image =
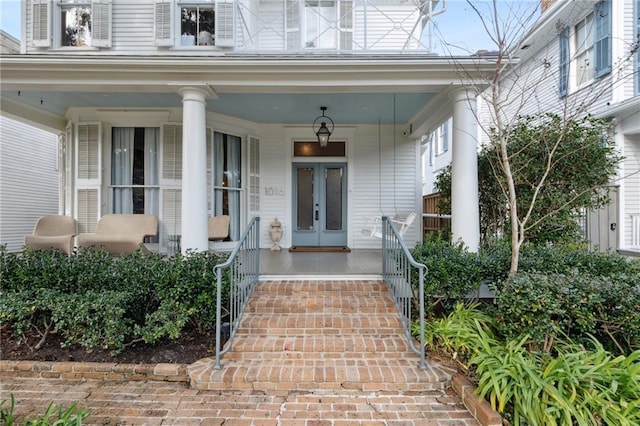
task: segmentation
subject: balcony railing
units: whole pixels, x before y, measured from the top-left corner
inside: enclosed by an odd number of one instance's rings
[[[424,53],[428,51],[429,43],[424,42],[422,35],[428,12],[424,1],[419,2],[395,0],[240,0],[236,3],[235,36],[235,52],[244,52],[305,53],[327,53],[414,52]]]

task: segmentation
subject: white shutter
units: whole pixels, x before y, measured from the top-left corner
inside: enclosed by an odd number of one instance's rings
[[[31,25],[32,35],[32,45],[35,47],[51,47],[51,9],[52,5],[50,0],[33,0],[32,7]]]
[[[603,0],[595,5],[594,20],[594,63],[594,77],[597,78],[609,73],[611,70],[611,35],[612,19],[611,14],[612,6],[610,0]]]
[[[165,124],[162,128],[163,165],[163,170],[162,175],[163,179],[176,180],[182,180],[182,125],[174,124]]]
[[[174,44],[172,27],[173,19],[173,2],[168,0],[156,0],[154,7],[154,44],[157,46],[171,46]]]
[[[213,161],[212,157],[213,153],[213,144],[212,129],[208,128],[206,130],[206,160],[207,182],[207,208],[210,216],[214,216],[213,195]]]
[[[181,212],[182,206],[181,189],[177,188],[165,188],[162,192],[162,216],[160,241],[163,246],[167,245],[169,235],[177,235],[181,234]]]
[[[99,188],[88,188],[84,189],[78,189],[77,194],[77,214],[76,214],[78,226],[78,233],[91,233],[95,232],[99,215],[99,198],[100,193]]]
[[[93,47],[111,47],[111,5],[112,7],[111,0],[94,0],[92,3],[92,28],[91,32],[92,40],[91,42]]]
[[[101,157],[100,153],[102,144],[101,138],[102,132],[100,123],[82,123],[77,125],[76,136],[76,192],[76,217],[78,222],[79,232],[94,232],[100,214],[101,167]]]
[[[79,124],[77,132],[77,178],[80,180],[90,180],[94,181],[100,179],[100,164],[101,126],[97,123],[92,124]]]
[[[249,168],[248,209],[249,217],[258,216],[260,215],[260,139],[254,136],[249,136],[248,140],[249,142]]]
[[[301,35],[300,24],[300,4],[299,0],[285,0],[285,20],[286,44],[285,49],[290,50],[296,50],[300,49],[301,40],[300,39]]]
[[[234,20],[235,18],[235,5],[234,0],[216,0],[215,19],[215,46],[230,47],[235,46]]]

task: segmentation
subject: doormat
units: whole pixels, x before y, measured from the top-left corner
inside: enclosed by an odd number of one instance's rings
[[[321,247],[315,246],[293,246],[289,248],[289,252],[340,252],[347,253],[351,251],[349,247],[343,246],[319,246]]]

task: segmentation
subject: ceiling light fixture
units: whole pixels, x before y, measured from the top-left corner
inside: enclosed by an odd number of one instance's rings
[[[333,120],[329,117],[324,114],[328,107],[321,106],[322,115],[317,117],[314,121],[312,127],[314,133],[317,137],[320,147],[326,147],[329,141],[329,139],[334,129],[334,124]],[[326,126],[330,123],[330,128]]]

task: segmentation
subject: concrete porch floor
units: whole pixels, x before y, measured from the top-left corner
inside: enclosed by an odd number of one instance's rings
[[[272,251],[264,248],[260,253],[260,279],[265,280],[307,277],[320,278],[324,277],[334,279],[341,277],[348,279],[380,279],[382,272],[382,259],[381,250],[371,249],[355,249],[348,253],[304,252],[289,252],[287,248],[280,251]]]

